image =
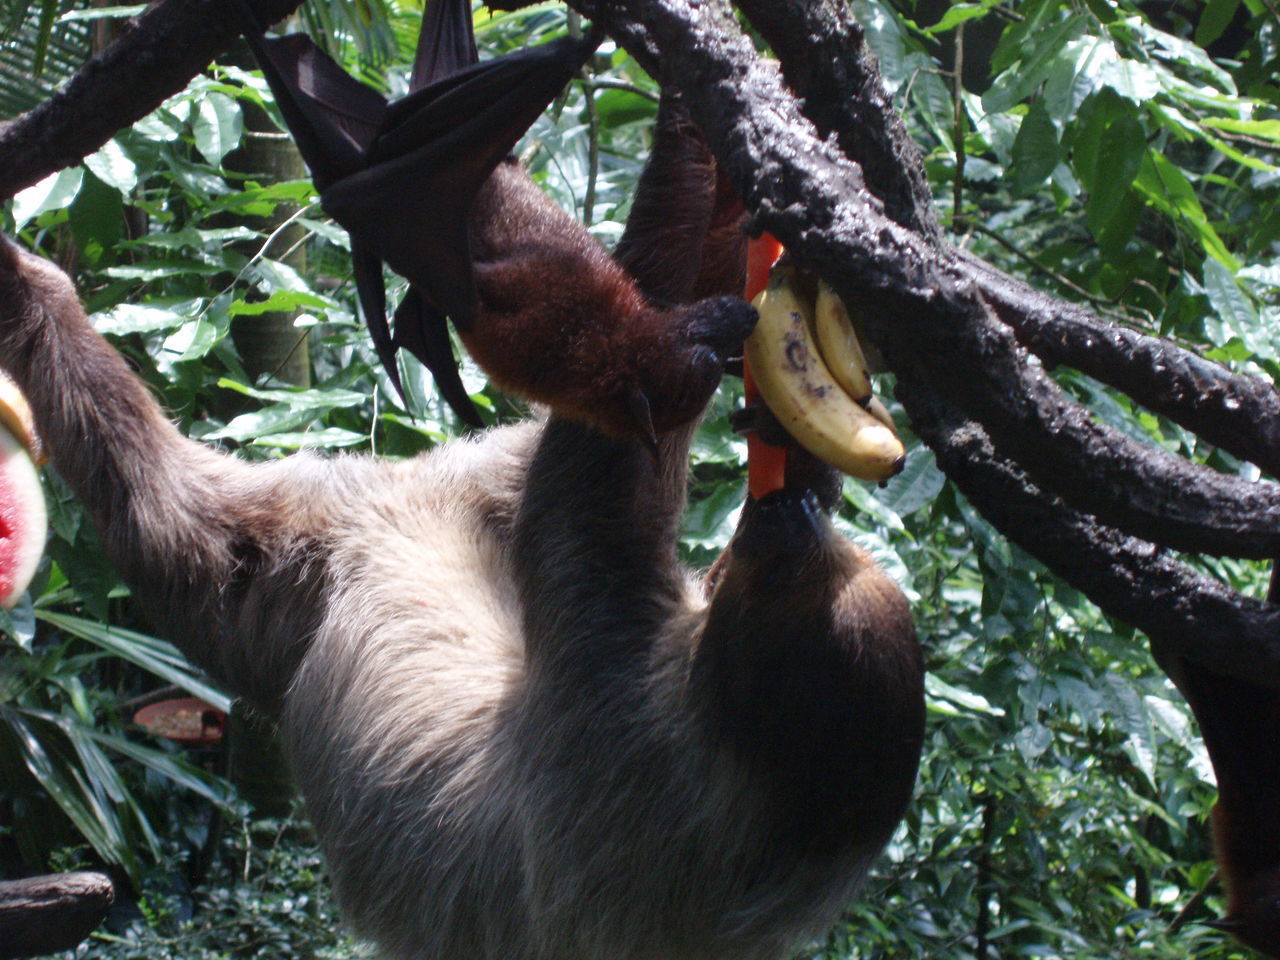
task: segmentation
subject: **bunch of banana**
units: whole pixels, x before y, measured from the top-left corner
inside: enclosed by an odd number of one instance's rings
[[[760,320],[746,344],[746,358],[763,399],[783,427],[809,452],[840,470],[862,480],[880,482],[900,471],[906,455],[886,408],[873,394],[867,364],[845,304],[824,282],[818,279],[815,295],[805,293],[805,279],[788,260],[774,266],[767,287],[754,301]]]

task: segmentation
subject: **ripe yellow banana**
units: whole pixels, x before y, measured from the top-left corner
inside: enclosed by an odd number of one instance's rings
[[[857,327],[845,303],[824,280],[819,278],[814,313],[815,334],[824,360],[833,376],[857,403],[890,429],[896,429],[889,411],[874,394],[870,374],[876,370],[865,350]]]
[[[824,280],[818,279],[814,311],[815,331],[822,356],[833,376],[854,400],[865,407],[872,395],[872,386],[867,362],[855,332],[850,314],[844,303]]]
[[[857,402],[833,376],[822,355],[814,334],[816,322],[811,305],[795,291],[796,270],[787,263],[775,267],[765,290],[755,300],[760,320],[746,343],[746,356],[763,399],[785,429],[810,452],[840,470],[865,481],[880,482],[900,471],[906,452],[893,430]]]

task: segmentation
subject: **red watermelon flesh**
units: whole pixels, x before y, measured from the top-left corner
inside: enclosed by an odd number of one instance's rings
[[[0,605],[9,608],[22,596],[35,571],[43,551],[46,536],[47,516],[40,482],[35,468],[27,451],[7,430],[0,428]]]

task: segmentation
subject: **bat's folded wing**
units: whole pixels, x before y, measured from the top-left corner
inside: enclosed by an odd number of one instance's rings
[[[325,209],[397,272],[418,286],[428,302],[449,316],[461,330],[469,329],[477,307],[467,226],[468,212],[480,187],[594,49],[595,41],[565,39],[477,64],[398,100],[387,108],[382,130],[369,152],[365,169],[332,185],[321,194]]]

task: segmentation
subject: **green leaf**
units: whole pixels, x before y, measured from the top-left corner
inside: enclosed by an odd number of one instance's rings
[[[127,197],[138,184],[138,172],[135,164],[124,152],[117,141],[111,139],[97,152],[85,158],[84,164],[97,178]]]
[[[1044,81],[1069,40],[1084,32],[1090,20],[1086,14],[1078,12],[1040,31],[1031,33],[1018,50],[1019,68],[1014,70],[1003,71],[982,99],[983,105],[988,112],[1003,113],[1030,96]]]
[[[19,648],[29,653],[33,651],[32,645],[35,635],[35,624],[34,609],[31,596],[27,591],[11,610],[0,610],[0,631],[11,638]]]
[[[178,354],[173,362],[182,362],[202,358],[221,340],[222,333],[216,324],[205,318],[200,318],[194,321],[186,323],[166,339],[163,348],[167,353]]]
[[[1205,4],[1195,31],[1194,40],[1197,45],[1204,47],[1221,37],[1231,22],[1239,6],[1240,0],[1206,0]]]
[[[257,436],[251,442],[254,446],[287,449],[320,448],[334,448],[354,446],[366,442],[369,438],[364,434],[335,427],[329,427],[301,432],[284,432]]]
[[[1271,141],[1280,145],[1280,120],[1246,120],[1224,117],[1205,117],[1201,122],[1206,126],[1232,133],[1237,133]]]
[[[991,2],[980,3],[954,3],[948,7],[940,20],[933,25],[924,29],[925,35],[936,36],[954,29],[961,23],[986,16],[995,4]]]
[[[248,442],[262,436],[296,431],[313,423],[320,414],[313,408],[300,408],[287,404],[280,404],[238,416],[223,427],[208,433],[204,439],[230,439],[239,442]]]
[[[130,662],[224,711],[230,710],[230,698],[200,678],[180,651],[166,641],[120,627],[108,626],[98,622],[55,611],[41,609],[36,612],[37,618],[67,633],[90,642],[112,654]]]
[[[124,336],[135,334],[177,330],[203,308],[203,300],[187,300],[165,307],[150,305],[124,303],[92,315],[91,320],[96,330],[105,335]]]
[[[1089,195],[1085,205],[1087,226],[1099,240],[1108,235],[1108,247],[1113,250],[1124,244],[1137,221],[1132,208],[1125,203],[1129,190],[1141,168],[1146,153],[1145,133],[1137,118],[1136,106],[1109,88],[1103,88],[1082,106],[1072,144],[1072,169]]]
[[[1009,173],[1012,177],[1013,189],[1020,194],[1026,194],[1041,186],[1059,164],[1061,158],[1056,128],[1046,109],[1042,100],[1036,99],[1030,106],[1020,126],[1012,148],[1012,162]]]
[[[88,262],[95,265],[106,265],[114,260],[119,243],[123,236],[125,220],[123,199],[119,191],[101,181],[97,176],[90,174],[84,177],[81,190],[69,209],[68,221],[80,251]]]
[[[286,313],[304,307],[324,310],[332,306],[331,302],[307,291],[295,291],[275,289],[266,300],[251,302],[240,300],[234,300],[228,309],[228,316],[255,316],[271,312],[281,312]]]
[[[124,755],[154,771],[177,785],[225,808],[232,802],[234,795],[226,783],[176,755],[144,746],[119,736],[86,728],[84,733],[105,748]]]
[[[191,123],[197,149],[211,165],[218,166],[225,155],[238,145],[243,131],[243,118],[239,104],[222,93],[210,92],[197,102]]]
[[[1224,332],[1239,339],[1259,359],[1276,359],[1276,347],[1267,339],[1256,307],[1232,272],[1216,260],[1210,259],[1204,263],[1204,285],[1210,304],[1223,326]]]
[[[932,673],[925,676],[925,689],[930,701],[930,709],[959,716],[962,712],[982,714],[999,718],[1007,713],[1004,709],[993,705],[984,697],[970,691],[960,689],[945,682]],[[945,708],[943,703],[952,705],[952,709]]]
[[[225,266],[208,264],[192,260],[152,260],[126,266],[118,266],[102,271],[108,276],[116,279],[153,281],[169,277],[180,277],[192,275],[212,276],[225,271]]]
[[[283,404],[293,408],[310,410],[358,407],[368,399],[364,392],[335,388],[258,389],[228,378],[220,378],[216,385],[265,402]]]
[[[1229,251],[1209,221],[1192,185],[1185,175],[1158,151],[1148,150],[1134,185],[1148,201],[1187,228],[1194,234],[1207,254],[1229,269],[1234,274],[1242,266]]]
[[[90,612],[101,618],[106,618],[110,595],[120,582],[114,568],[103,553],[96,529],[87,523],[77,527],[75,542],[70,543],[60,538],[53,538],[48,541],[47,552],[65,574],[76,594]]]
[[[615,129],[627,124],[652,120],[656,112],[656,104],[647,98],[634,92],[614,89],[607,89],[598,92],[595,97],[596,110],[601,123],[608,128]]]
[[[931,450],[921,444],[909,450],[903,470],[874,493],[874,498],[899,517],[906,517],[931,504],[945,485],[946,477],[936,466],[936,460]]]
[[[714,488],[709,495],[691,504],[683,520],[681,538],[687,547],[694,548],[716,549],[723,544],[732,531],[734,520],[743,502],[744,488],[740,483],[727,483]]]
[[[15,223],[15,230],[20,230],[34,218],[45,212],[63,209],[70,205],[78,194],[83,180],[84,169],[80,166],[65,169],[16,194],[13,199],[12,213]]]

